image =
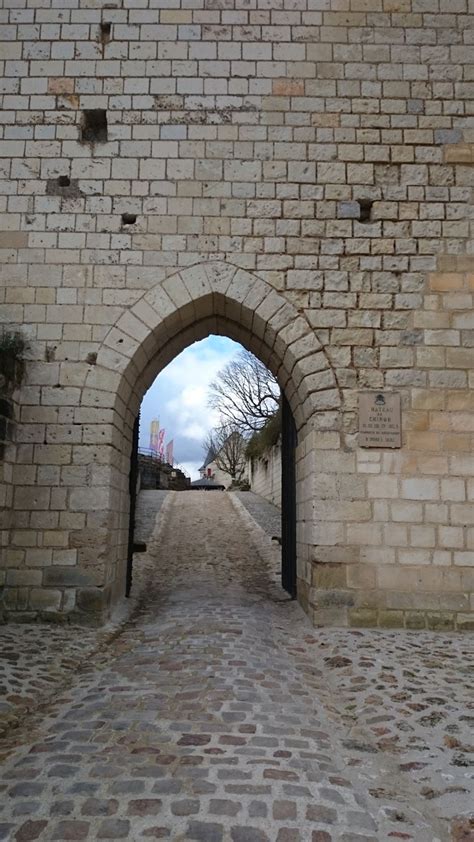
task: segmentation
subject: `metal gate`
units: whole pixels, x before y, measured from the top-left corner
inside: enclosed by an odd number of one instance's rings
[[[132,584],[132,568],[134,545],[135,518],[138,474],[138,451],[139,429],[139,414],[135,421],[133,431],[131,459],[130,464],[129,483],[130,505],[128,544],[127,566],[126,575],[126,585],[125,596],[129,597]]]
[[[297,432],[290,406],[286,398],[282,394],[282,586],[294,599],[297,593],[296,574],[296,488],[295,451],[297,441]]]

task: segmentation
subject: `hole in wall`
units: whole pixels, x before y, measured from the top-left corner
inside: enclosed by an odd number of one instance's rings
[[[359,221],[362,223],[367,223],[372,221],[372,216],[373,200],[367,199],[359,199],[358,202],[360,209]]]
[[[78,179],[72,179],[66,175],[60,175],[58,177],[47,179],[46,186],[46,194],[49,195],[59,196],[62,198],[80,197],[82,194],[79,185]]]
[[[100,22],[100,40],[103,45],[108,44],[111,39],[111,22]]]
[[[136,223],[137,218],[135,214],[128,213],[124,213],[121,218],[122,220],[122,224],[125,225],[131,225]]]
[[[84,110],[82,117],[80,137],[80,142],[85,143],[105,143],[108,139],[107,112],[103,109]]]

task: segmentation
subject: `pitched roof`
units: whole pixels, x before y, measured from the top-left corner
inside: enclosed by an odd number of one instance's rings
[[[207,454],[202,466],[199,469],[200,471],[205,469],[209,464],[213,462],[215,457],[216,453],[215,449],[211,446],[208,450]]]

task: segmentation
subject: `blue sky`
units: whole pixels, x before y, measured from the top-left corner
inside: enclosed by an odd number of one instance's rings
[[[166,428],[165,442],[174,439],[174,461],[184,467],[194,480],[198,475],[198,470],[204,458],[202,443],[208,431],[217,424],[217,414],[208,407],[208,386],[218,373],[242,348],[239,344],[225,337],[211,335],[205,339],[195,343],[187,348],[172,361],[157,377],[143,399],[141,409],[140,436],[140,446],[148,448],[151,419],[158,418],[161,426]]]

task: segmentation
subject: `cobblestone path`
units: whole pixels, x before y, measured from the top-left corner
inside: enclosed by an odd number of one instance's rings
[[[71,675],[79,669],[83,661],[92,656],[95,650],[107,645],[108,638],[116,636],[122,622],[121,616],[116,616],[113,621],[103,628],[86,628],[73,624],[62,626],[49,623],[13,624],[0,625],[0,738],[18,725],[29,714],[52,699],[61,687],[67,684]],[[135,540],[146,542],[154,528],[156,520],[169,492],[160,490],[150,491],[146,490],[139,493],[136,517]],[[127,613],[127,607],[122,605],[122,615]]]
[[[99,636],[97,629],[86,629],[77,627],[65,629],[60,626],[49,625],[41,626],[41,632],[36,624],[28,625],[11,624],[0,627],[0,737],[16,726],[26,714],[53,696],[59,685],[66,681],[71,672],[76,670],[87,654],[91,655],[96,647]]]
[[[259,545],[227,494],[191,493],[169,494],[148,544],[149,555],[138,557],[136,579],[150,577],[137,611],[116,639],[84,665],[69,688],[42,715],[32,719],[28,733],[22,730],[5,754],[0,780],[0,838],[22,842],[37,840],[162,839],[243,842],[370,842],[412,839],[416,842],[444,842],[451,838],[447,823],[432,809],[432,802],[412,797],[406,773],[395,767],[383,749],[351,729],[355,688],[343,656],[344,636],[352,635],[354,661],[358,643],[367,644],[358,659],[375,661],[361,670],[368,675],[363,689],[369,728],[383,727],[369,719],[378,709],[373,698],[381,666],[370,652],[371,633],[335,631],[342,637],[320,637],[297,607],[273,582],[259,554]],[[332,697],[328,676],[339,670],[343,717],[339,700]]]
[[[135,519],[135,532],[134,537],[136,542],[147,542],[154,528],[156,520],[160,512],[169,492],[166,490],[141,490],[138,495]]]
[[[255,521],[270,537],[277,537],[281,538],[281,510],[276,506],[262,497],[250,491],[242,492],[237,491],[233,492]]]

